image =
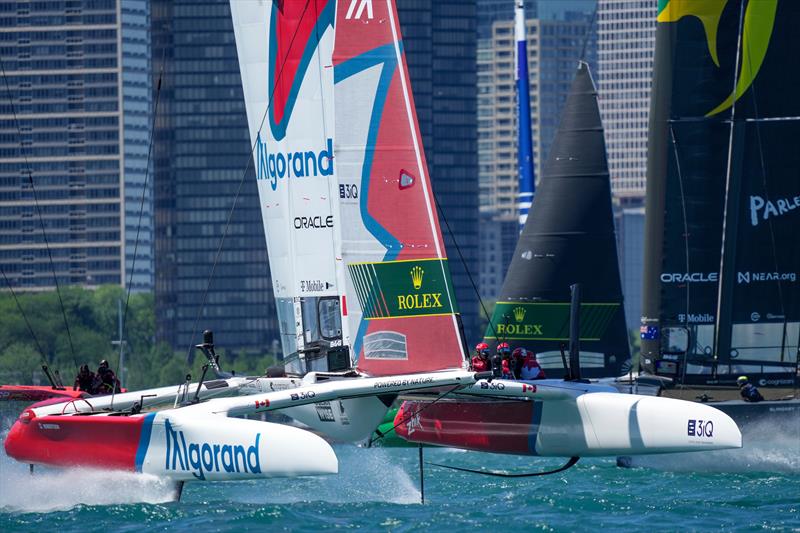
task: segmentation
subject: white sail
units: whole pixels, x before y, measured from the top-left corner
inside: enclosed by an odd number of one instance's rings
[[[342,274],[336,260],[339,255],[338,216],[338,191],[333,154],[334,120],[333,71],[331,64],[335,2],[231,1],[231,7],[250,132],[255,149],[253,153],[275,297],[277,303],[283,350],[289,371],[328,370],[324,347],[342,346],[340,292]],[[350,367],[348,359],[342,366]]]

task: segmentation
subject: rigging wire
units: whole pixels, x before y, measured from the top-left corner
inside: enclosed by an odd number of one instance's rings
[[[118,361],[119,367],[119,374],[123,375],[124,370],[122,366],[123,361],[124,339],[127,335],[127,317],[132,287],[141,229],[145,201],[147,194],[147,187],[149,180],[151,159],[160,95],[162,84],[167,47],[163,47],[162,58],[157,86],[149,140],[144,181],[141,196],[135,243],[126,293],[125,303],[120,332]],[[117,387],[113,385],[111,396],[111,408],[112,410]]]
[[[13,98],[2,58],[0,56],[0,69],[3,77],[14,122],[19,136],[20,152],[24,159],[29,183],[31,187],[33,197],[41,228],[43,238],[48,255],[61,312],[68,338],[72,358],[77,371],[79,367],[71,334],[57,276],[50,246],[47,237],[44,223],[32,175],[32,170],[23,143],[21,129],[14,104]]]
[[[31,336],[33,339],[42,359],[43,364],[47,365],[47,359],[40,343],[32,327],[24,310],[19,301],[12,285],[1,265],[0,266],[0,271],[8,287],[14,301],[23,318]]]
[[[258,136],[252,145],[250,153],[236,191],[232,205],[229,211],[220,241],[218,245],[200,305],[192,327],[190,341],[187,352],[187,361],[191,360],[194,344],[194,339],[197,334],[197,326],[204,310],[217,265],[220,258],[224,242],[231,224],[233,215],[248,172],[253,162],[253,157],[258,141]],[[307,0],[291,38],[270,94],[265,111],[259,124],[258,133],[262,129],[271,108],[275,93],[280,84],[286,63],[309,6],[310,0]]]
[[[488,321],[490,327],[495,338],[499,338],[491,318],[483,301],[476,283],[465,260],[462,252],[455,235],[451,228],[447,218],[443,210],[436,194],[433,188],[431,180],[431,195],[434,199],[438,211],[452,239],[455,248],[473,289],[477,297],[478,302],[482,310]]]
[[[119,339],[120,343],[119,348],[119,357],[122,357],[123,346],[122,341],[127,331],[127,317],[137,256],[144,209],[147,192],[147,187],[149,182],[151,158],[160,98],[160,94],[164,75],[166,53],[167,47],[164,47],[156,91],[147,156],[147,163],[144,182],[141,195],[136,236],[125,302],[124,310],[122,318],[122,326],[123,338]]]

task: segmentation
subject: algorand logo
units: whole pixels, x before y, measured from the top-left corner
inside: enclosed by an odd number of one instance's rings
[[[274,153],[269,151],[267,145],[263,142],[259,132],[256,143],[256,167],[258,180],[269,180],[272,191],[277,189],[278,181],[283,179],[324,176],[333,176],[333,152],[332,139],[328,137],[326,148],[318,151],[291,151],[284,153]]]
[[[165,470],[182,471],[191,471],[193,476],[200,480],[205,480],[205,472],[237,472],[257,474],[261,474],[259,447],[260,433],[256,435],[254,444],[246,448],[242,445],[220,444],[187,442],[183,431],[173,429],[169,421],[165,420],[166,449],[165,458]]]

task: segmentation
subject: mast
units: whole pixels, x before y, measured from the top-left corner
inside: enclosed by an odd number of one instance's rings
[[[516,47],[515,52],[516,71],[515,69],[517,96],[518,135],[518,169],[519,189],[518,196],[519,230],[522,232],[532,204],[535,191],[531,129],[530,91],[528,67],[524,0],[516,0],[515,15],[515,35]]]
[[[717,304],[714,355],[715,364],[719,360],[721,354],[726,361],[730,358],[733,308],[732,304],[738,227],[741,186],[741,164],[743,153],[741,146],[744,131],[740,128],[736,128],[736,97],[731,102],[730,123],[726,172],[725,195],[722,223],[719,278]],[[738,30],[733,77],[732,94],[736,94],[738,84],[742,45],[742,35],[745,4],[743,0],[740,5]],[[712,371],[716,375],[716,364]]]

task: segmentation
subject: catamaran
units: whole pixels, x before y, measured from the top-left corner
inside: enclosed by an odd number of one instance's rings
[[[672,0],[659,3],[648,154],[642,353],[643,369],[665,386],[665,395],[709,402],[742,422],[771,418],[799,436],[800,426],[800,340],[800,284],[797,278],[800,261],[797,244],[797,195],[800,190],[800,160],[791,146],[800,133],[800,108],[789,88],[795,70],[787,59],[797,55],[800,3],[772,0],[691,3]],[[755,403],[741,401],[736,381],[743,375],[759,388],[766,401]]]
[[[526,410],[527,419],[511,428],[515,438],[523,434],[526,448],[498,444],[510,430],[502,410],[480,410],[478,423],[486,445],[458,444],[483,450],[570,457],[572,465],[581,456],[660,453],[741,447],[741,433],[726,414],[705,405],[669,399],[619,394],[612,387],[580,381],[577,361],[571,365],[572,380],[510,381],[467,370],[465,345],[415,112],[396,9],[390,0],[231,1],[231,6],[266,235],[288,372],[286,377],[233,378],[199,386],[189,402],[152,413],[141,413],[141,404],[99,412],[94,399],[26,408],[4,442],[8,455],[30,464],[69,465],[150,473],[180,482],[337,472],[336,458],[326,441],[303,429],[238,418],[279,409],[321,433],[352,441],[368,438],[398,394],[419,394],[432,401],[451,395],[508,400]],[[408,437],[451,431],[452,427],[428,427],[424,412],[406,403],[401,418]],[[570,154],[558,163],[582,170],[582,150],[570,142]],[[236,390],[246,395],[202,400],[216,389]],[[596,132],[569,131],[578,140],[590,141]],[[214,360],[213,343],[209,337],[200,347]],[[115,396],[130,403],[136,393]],[[574,118],[583,120],[587,110],[581,108]],[[139,391],[141,401],[151,391]]]

